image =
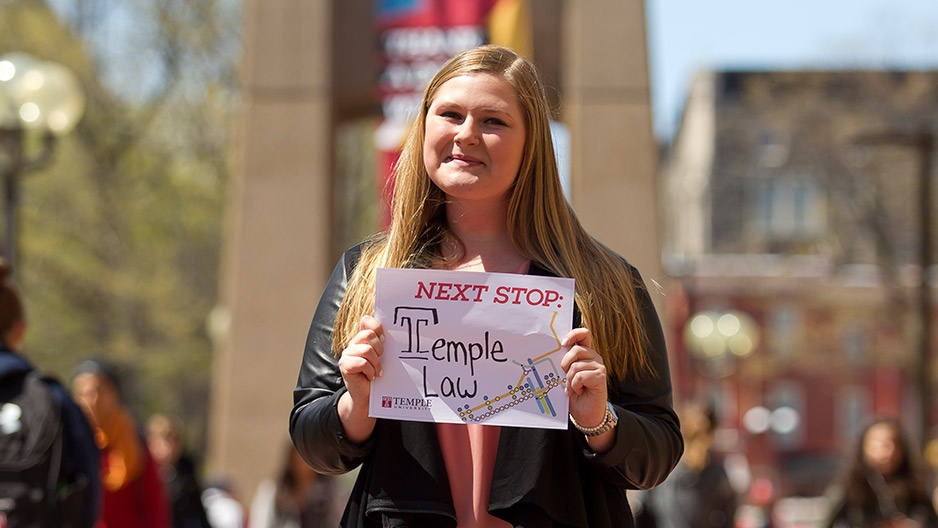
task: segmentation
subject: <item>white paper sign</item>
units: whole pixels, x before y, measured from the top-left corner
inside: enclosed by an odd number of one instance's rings
[[[383,375],[372,382],[369,414],[374,417],[406,420],[562,429],[567,427],[569,401],[564,392],[565,377],[560,365],[564,350],[559,342],[572,327],[575,282],[571,279],[516,274],[404,269],[377,269],[375,317],[382,323],[386,336],[381,360]]]

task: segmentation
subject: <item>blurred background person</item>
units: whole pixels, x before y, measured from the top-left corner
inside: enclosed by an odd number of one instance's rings
[[[231,479],[225,476],[220,475],[209,479],[202,495],[202,501],[212,528],[245,528],[247,524],[245,509],[240,500],[235,487]]]
[[[636,525],[642,528],[729,528],[734,527],[737,504],[737,493],[733,488],[722,461],[712,450],[714,434],[718,424],[716,413],[712,406],[696,401],[689,401],[679,407],[678,411],[685,448],[683,455],[675,469],[661,485],[648,491],[641,499],[642,504],[636,516]]]
[[[339,495],[337,483],[333,477],[319,474],[307,465],[290,442],[286,449],[282,466],[276,479],[269,478],[261,482],[256,491],[249,510],[249,528],[314,528],[338,526],[344,507],[346,498]]]
[[[888,418],[878,418],[863,430],[853,451],[847,461],[841,475],[829,488],[826,494],[830,504],[828,516],[822,527],[929,528],[938,527],[938,518],[932,505],[926,485],[924,471],[911,446],[907,435],[899,422]]]
[[[928,487],[931,491],[931,498],[933,506],[938,513],[938,438],[933,438],[927,442],[924,451],[924,459],[928,472],[927,477],[929,480]]]
[[[58,382],[46,377],[40,377],[33,365],[20,353],[27,327],[24,306],[18,289],[11,278],[12,269],[6,260],[0,256],[0,409],[0,464],[4,470],[0,475],[0,526],[68,526],[72,528],[91,528],[98,518],[101,494],[99,471],[99,455],[92,430],[81,410]],[[28,459],[36,462],[26,465],[21,462]],[[30,439],[38,437],[38,442]]]
[[[131,413],[122,401],[120,381],[116,368],[100,360],[86,360],[77,367],[72,379],[72,392],[95,430],[95,439],[101,454],[101,477],[104,488],[102,514],[97,528],[168,528],[171,524],[171,516],[167,494],[156,465],[146,446],[143,435]]]
[[[172,527],[177,528],[211,528],[201,497],[202,489],[196,471],[196,466],[191,456],[186,452],[182,437],[183,429],[180,419],[157,413],[149,418],[146,425],[146,440],[151,455],[159,467],[160,474],[168,490],[172,511]]]

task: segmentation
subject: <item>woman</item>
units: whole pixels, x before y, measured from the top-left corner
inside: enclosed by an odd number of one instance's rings
[[[866,428],[859,437],[859,442],[840,479],[828,492],[830,511],[824,527],[929,528],[938,527],[938,518],[930,501],[920,466],[916,463],[907,438],[899,422],[889,419],[878,419]]]
[[[146,446],[159,471],[167,490],[170,503],[173,528],[212,528],[201,499],[202,489],[196,469],[196,463],[185,448],[183,436],[184,426],[179,417],[163,414],[154,414],[146,421]]]
[[[131,413],[122,400],[120,379],[116,368],[107,362],[93,359],[84,361],[76,367],[72,380],[72,391],[75,399],[82,409],[95,432],[95,441],[101,453],[100,472],[103,489],[103,500],[101,516],[95,528],[169,528],[171,524],[171,512],[168,495],[155,462],[148,451],[143,434]]]
[[[291,443],[285,452],[286,456],[276,479],[265,479],[259,485],[251,502],[248,528],[329,528],[337,526],[342,510],[339,490],[333,477],[318,474],[305,463]]]
[[[688,401],[679,406],[678,414],[681,424],[685,447],[683,457],[666,481],[647,493],[640,515],[640,523],[665,528],[733,528],[736,524],[737,495],[730,482],[722,461],[712,449],[714,437],[718,424],[716,412],[712,406],[698,401]]]
[[[485,46],[459,54],[442,67],[425,89],[420,114],[412,126],[394,174],[396,184],[389,232],[346,252],[334,270],[313,319],[295,393],[290,428],[297,449],[316,471],[335,475],[362,466],[342,521],[343,526],[454,526],[462,527],[549,526],[631,526],[632,520],[624,489],[653,487],[664,480],[681,455],[682,441],[672,403],[664,341],[654,308],[638,271],[584,231],[562,193],[550,135],[547,97],[532,64],[505,47]],[[558,430],[377,420],[368,416],[370,381],[381,373],[384,328],[373,316],[376,268],[405,267],[574,277],[576,281],[575,328],[562,339],[566,351],[560,364],[566,373],[571,428]]]

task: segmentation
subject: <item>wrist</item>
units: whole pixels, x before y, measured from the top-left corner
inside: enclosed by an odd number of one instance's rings
[[[572,414],[569,417],[571,424],[581,433],[588,437],[598,436],[613,430],[617,426],[618,419],[617,415],[611,403],[607,402],[603,419],[598,425],[590,427],[585,427],[577,423]]]

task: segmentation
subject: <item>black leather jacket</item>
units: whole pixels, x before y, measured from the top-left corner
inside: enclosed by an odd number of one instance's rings
[[[647,489],[663,482],[682,454],[683,442],[672,406],[668,361],[661,326],[646,290],[638,292],[650,345],[648,352],[657,376],[640,379],[628,378],[610,388],[610,397],[619,417],[614,446],[603,454],[594,454],[581,434],[571,427],[565,430],[502,427],[490,496],[489,512],[519,527],[604,527],[633,525],[625,489]],[[346,390],[331,348],[333,324],[351,273],[360,255],[360,246],[347,251],[336,266],[320,300],[309,331],[290,418],[290,430],[293,441],[306,461],[320,473],[339,474],[361,467],[341,525],[353,527],[383,526],[434,527],[457,526],[445,467],[433,423],[379,419],[371,439],[360,445],[349,442],[344,436],[335,405]],[[550,275],[547,271],[533,263],[529,274]],[[579,312],[575,314],[574,327],[579,325]]]

